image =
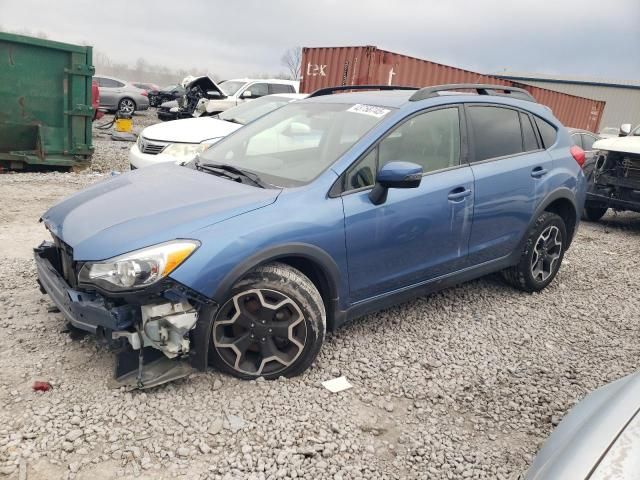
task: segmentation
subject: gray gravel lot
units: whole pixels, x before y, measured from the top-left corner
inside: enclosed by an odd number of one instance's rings
[[[465,478],[509,479],[526,468],[540,444],[566,412],[589,391],[638,369],[640,356],[640,261],[640,214],[607,215],[601,224],[582,224],[556,280],[541,294],[523,294],[505,285],[498,276],[488,277],[363,318],[329,336],[315,365],[302,376],[287,380],[243,382],[211,371],[140,393],[108,389],[114,357],[91,338],[71,339],[60,313],[48,313],[49,300],[38,292],[30,249],[46,236],[37,216],[57,200],[128,165],[126,145],[97,137],[94,167],[81,174],[0,174],[0,246],[0,446],[0,478],[56,479],[137,478],[253,479],[294,478],[326,479]],[[344,374],[355,388],[336,394],[329,393],[320,382]],[[30,389],[34,380],[48,380],[54,389],[37,394]],[[136,117],[136,124],[153,123],[153,111]]]

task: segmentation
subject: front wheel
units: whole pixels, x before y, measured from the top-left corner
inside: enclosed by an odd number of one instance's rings
[[[555,277],[560,267],[563,258],[567,235],[565,223],[561,217],[551,212],[543,212],[537,219],[534,225],[530,228],[526,242],[518,264],[503,271],[503,275],[507,282],[519,289],[528,292],[535,292],[544,289]]]
[[[228,298],[214,315],[209,347],[211,363],[220,370],[242,379],[290,377],[300,374],[310,366],[318,354],[324,339],[326,328],[326,316],[324,304],[318,291],[312,282],[297,269],[281,263],[272,263],[255,269],[234,286]]]

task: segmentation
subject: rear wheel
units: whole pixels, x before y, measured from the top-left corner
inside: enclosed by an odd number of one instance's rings
[[[311,365],[320,350],[326,330],[326,315],[323,301],[314,284],[298,270],[282,263],[272,263],[255,269],[234,286],[227,301],[216,311],[211,331],[210,343],[211,361],[215,367],[239,378],[248,379],[263,377],[267,379],[298,375]]]
[[[604,206],[592,205],[586,204],[583,211],[583,218],[590,221],[595,222],[599,220],[604,216],[608,209],[609,208]]]
[[[132,114],[133,114],[136,108],[136,104],[135,103],[132,99],[128,98],[124,98],[119,101],[118,106],[118,111],[123,113]]]
[[[560,267],[564,254],[564,249],[566,242],[566,227],[562,218],[553,212],[543,212],[531,228],[518,264],[503,271],[503,276],[510,284],[523,291],[534,292],[544,289],[555,277]]]

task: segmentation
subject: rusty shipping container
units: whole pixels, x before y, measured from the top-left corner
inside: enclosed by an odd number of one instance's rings
[[[551,108],[557,118],[566,126],[596,131],[603,113],[605,102],[566,94],[541,88],[535,87],[421,59],[379,49],[374,46],[361,46],[357,47],[333,47],[303,48],[301,68],[302,77],[300,91],[309,93],[320,88],[341,85],[361,85],[372,84],[395,85],[423,87],[451,83],[479,83],[498,84],[525,88],[541,103]]]

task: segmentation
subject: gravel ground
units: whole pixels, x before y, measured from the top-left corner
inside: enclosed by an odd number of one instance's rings
[[[90,337],[70,338],[61,314],[48,312],[49,300],[38,292],[30,249],[46,236],[37,220],[40,213],[59,199],[103,177],[102,173],[127,169],[126,146],[101,137],[96,140],[95,166],[81,174],[0,174],[0,194],[4,204],[0,214],[0,366],[0,474],[12,479],[241,478],[379,479],[466,478],[510,479],[526,468],[541,443],[566,412],[589,391],[638,369],[640,312],[638,259],[640,255],[640,214],[607,215],[601,224],[582,224],[556,280],[542,294],[523,294],[508,287],[495,275],[362,318],[329,336],[314,366],[302,376],[287,380],[243,382],[210,370],[142,393],[108,389],[114,357]],[[322,387],[321,381],[345,374],[355,388],[333,395]],[[48,380],[54,387],[45,393],[31,391],[33,380]],[[135,120],[140,124],[153,121],[151,112]]]
[[[107,124],[113,120],[113,115],[107,114],[102,118],[94,123],[93,134],[93,140],[95,151],[92,160],[91,171],[99,173],[109,173],[113,171],[129,171],[128,151],[131,145],[131,142],[113,141],[111,138],[112,127],[104,131],[96,127]],[[156,115],[156,110],[152,108],[146,111],[136,113],[133,118],[133,132],[137,135],[145,127],[159,122]]]

